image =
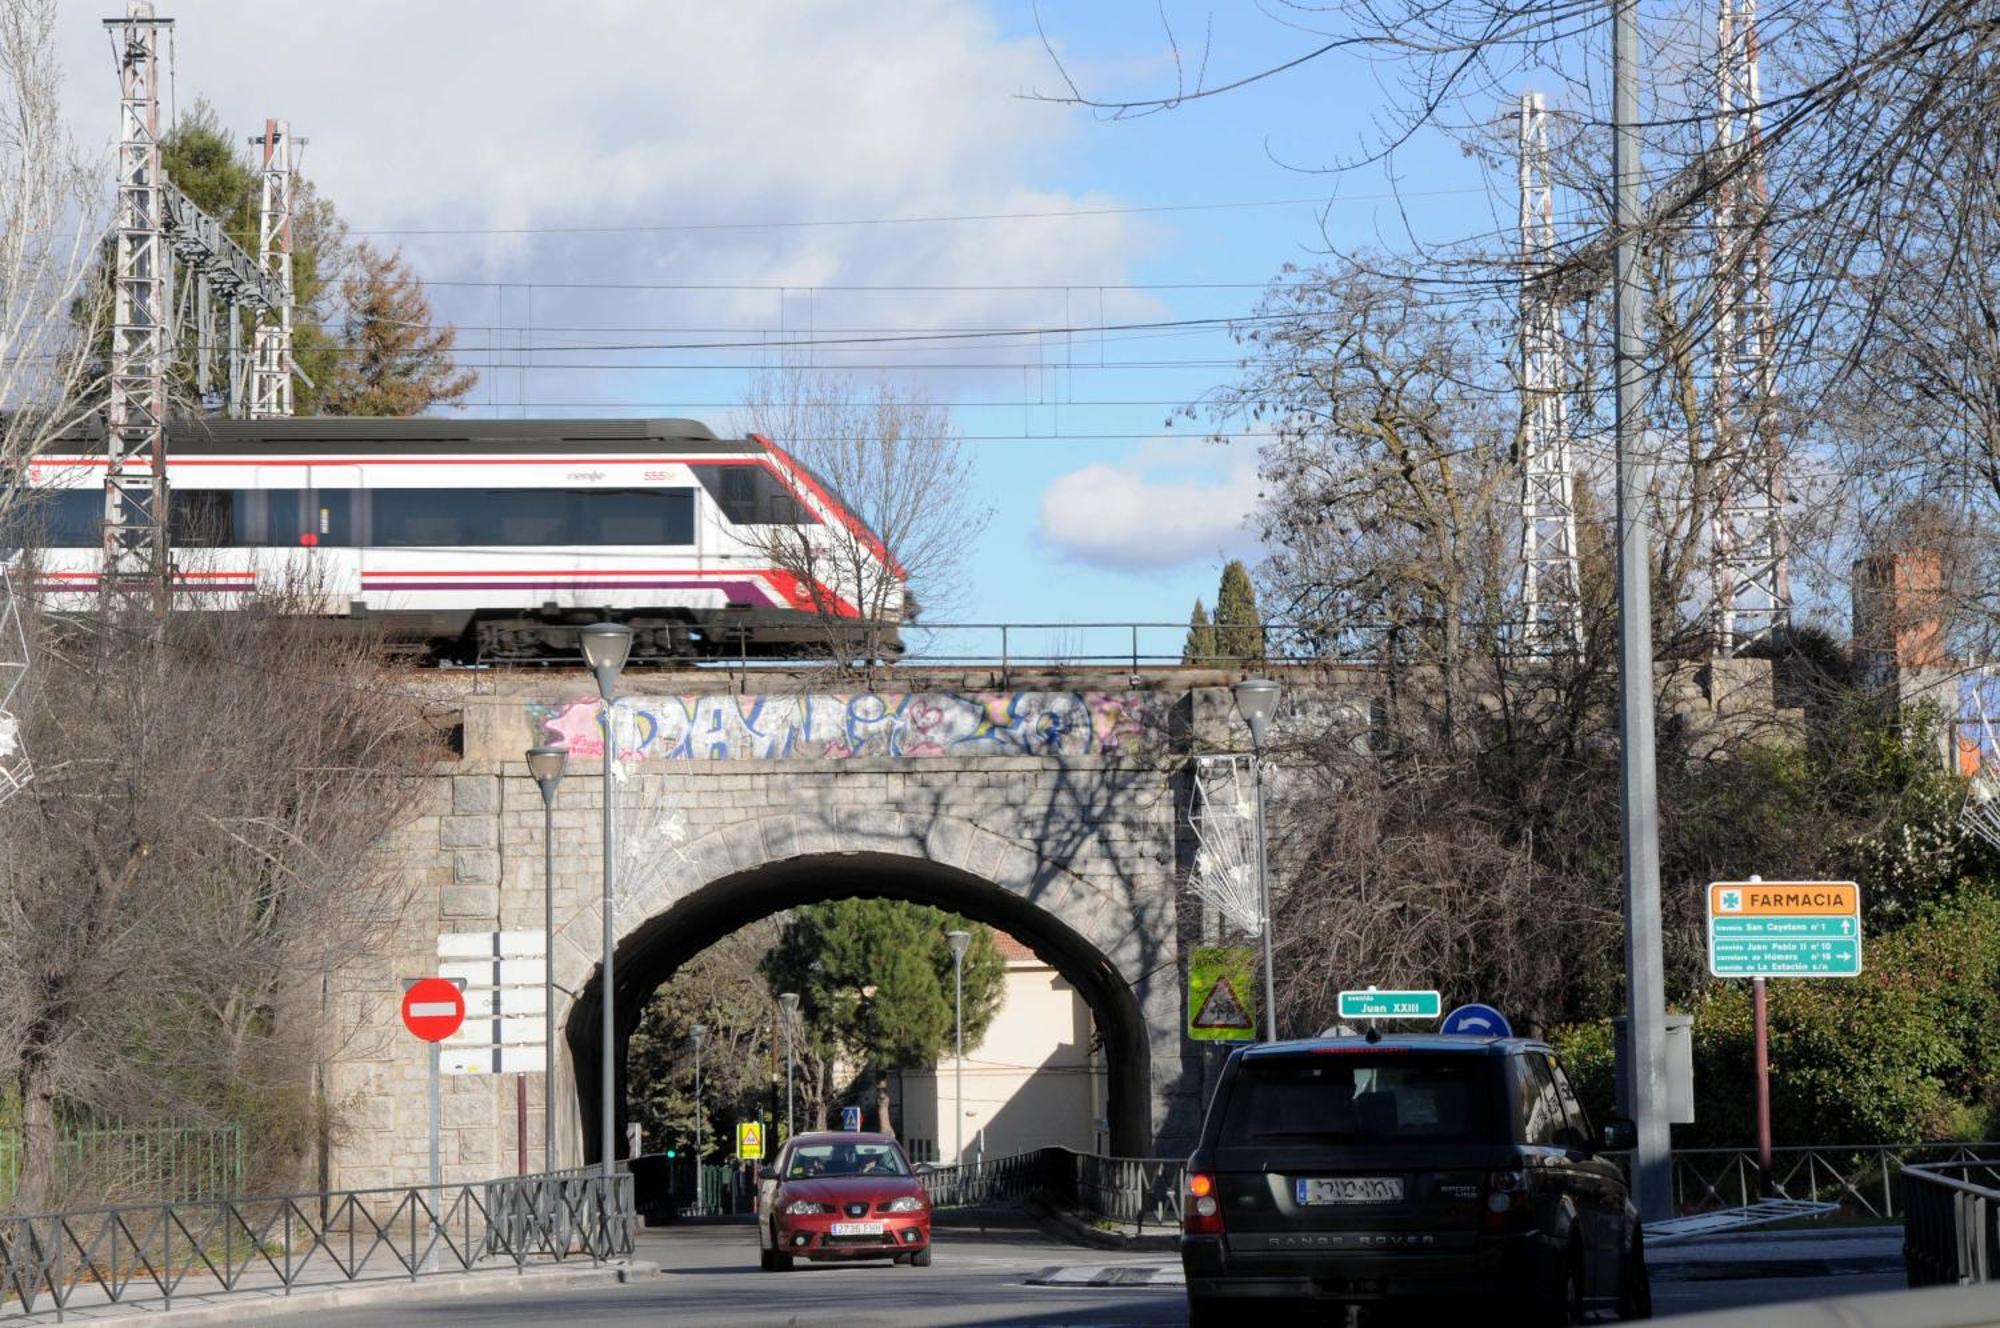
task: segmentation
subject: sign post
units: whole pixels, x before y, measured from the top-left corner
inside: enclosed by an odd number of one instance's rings
[[[440,1092],[440,1043],[457,1031],[464,1021],[466,1011],[461,982],[439,977],[428,977],[407,981],[401,1008],[401,1019],[410,1033],[428,1043],[429,1171],[431,1241],[424,1257],[426,1267],[434,1271],[436,1264],[437,1210],[441,1202],[441,1175],[439,1142]]]
[[[1852,882],[1767,882],[1754,874],[1745,882],[1712,882],[1707,889],[1708,966],[1713,976],[1752,980],[1754,1091],[1758,1155],[1763,1184],[1768,1187],[1772,1168],[1768,1039],[1768,979],[1772,977],[1852,977],[1861,974],[1862,933],[1858,885]]]

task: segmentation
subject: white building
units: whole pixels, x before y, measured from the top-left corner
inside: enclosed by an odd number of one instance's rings
[[[994,941],[1006,965],[1002,1004],[978,1046],[967,1045],[962,1070],[963,1147],[967,1158],[996,1157],[1056,1144],[1084,1152],[1104,1152],[1100,1121],[1107,1115],[1102,1057],[1095,1047],[1092,1013],[1070,983],[1015,938],[996,932]],[[932,1069],[903,1072],[901,1121],[904,1141],[914,1159],[956,1162],[954,1116],[958,1063],[948,1054]]]

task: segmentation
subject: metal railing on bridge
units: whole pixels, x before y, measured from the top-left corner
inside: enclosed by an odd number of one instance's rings
[[[1184,1162],[1179,1159],[1110,1157],[1076,1152],[1064,1147],[1047,1148],[931,1170],[921,1178],[935,1208],[959,1208],[1021,1203],[1038,1196],[1057,1206],[1140,1227],[1179,1224]]]
[[[618,1259],[631,1255],[634,1223],[632,1177],[621,1171],[608,1182],[594,1169],[508,1177],[475,1183],[136,1205],[0,1218],[0,1319],[53,1307],[59,1320],[71,1308],[155,1301],[170,1309],[176,1297],[255,1290],[291,1292],[298,1288],[498,1268],[518,1270],[531,1262]]]
[[[1778,1147],[1772,1150],[1773,1165],[1768,1179],[1761,1174],[1755,1148],[1677,1149],[1672,1155],[1675,1212],[1683,1215],[1745,1207],[1765,1197],[1833,1203],[1849,1216],[1890,1219],[1899,1215],[1898,1180],[1906,1168],[1972,1161],[1995,1147],[1966,1141],[1918,1144]]]
[[[1986,1283],[2000,1277],[2000,1160],[1965,1159],[1946,1162],[1905,1165],[1900,1180],[1904,1210],[1904,1258],[1910,1287]]]

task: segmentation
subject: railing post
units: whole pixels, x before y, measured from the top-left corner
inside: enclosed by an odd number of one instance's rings
[[[171,1310],[174,1281],[172,1255],[172,1210],[170,1204],[162,1204],[162,1235],[163,1245],[161,1273],[163,1285],[163,1296],[166,1308]]]

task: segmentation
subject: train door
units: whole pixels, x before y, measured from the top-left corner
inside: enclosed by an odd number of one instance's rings
[[[299,542],[307,521],[306,504],[310,496],[306,468],[295,466],[256,467],[252,485],[238,514],[238,538],[247,546],[256,592],[269,596],[287,597],[295,591],[306,571]]]
[[[310,490],[306,507],[306,522],[299,543],[309,551],[308,564],[313,570],[312,585],[327,614],[344,615],[363,598],[363,572],[368,512],[360,467],[315,465],[310,468]]]

